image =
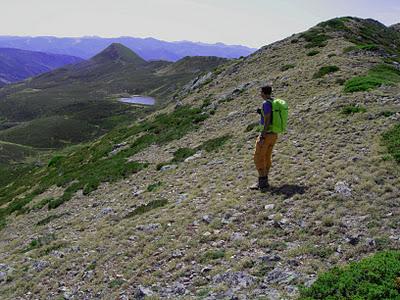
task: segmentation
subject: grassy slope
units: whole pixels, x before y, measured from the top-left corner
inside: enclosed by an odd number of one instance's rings
[[[197,131],[160,146],[151,146],[132,156],[130,160],[149,163],[148,167],[137,174],[112,184],[103,184],[88,196],[80,193],[55,210],[49,211],[44,207],[13,218],[2,232],[0,259],[15,269],[9,282],[0,288],[5,297],[24,296],[29,291],[40,297],[59,295],[59,282],[64,281],[68,292],[75,293],[74,288],[91,298],[97,291],[103,297],[117,297],[122,292],[131,296],[138,285],[146,286],[162,298],[169,294],[176,298],[184,296],[170,292],[182,283],[189,298],[210,294],[223,297],[230,288],[235,295],[256,298],[260,290],[265,295],[295,296],[295,286],[315,278],[316,274],[335,265],[358,259],[381,249],[398,248],[399,196],[399,169],[381,144],[381,134],[398,122],[400,88],[396,85],[383,87],[367,92],[347,94],[338,80],[366,74],[370,68],[383,62],[381,57],[366,53],[355,56],[342,51],[352,45],[347,39],[328,40],[317,56],[308,56],[307,42],[294,36],[224,67],[217,78],[183,100],[185,104],[201,106],[205,103],[217,102],[217,108]],[[247,191],[247,186],[257,179],[251,156],[256,133],[245,128],[259,117],[254,112],[260,103],[258,86],[272,81],[277,96],[288,100],[290,107],[290,129],[286,135],[280,136],[274,152],[274,164],[271,174],[272,190],[265,194]],[[202,151],[201,156],[189,162],[180,162],[175,170],[161,172],[156,170],[157,164],[173,160],[175,152],[182,148],[197,149],[205,141],[230,134],[231,139],[213,152]],[[28,204],[34,206],[49,197],[57,198],[64,192],[55,186]],[[366,108],[367,112],[344,115],[340,111],[350,104],[357,104]],[[322,66],[339,66],[339,71],[314,79],[314,75]],[[338,182],[345,182],[351,189],[351,197],[340,196],[334,189]],[[40,272],[36,272],[31,261],[24,260],[26,254],[35,261],[45,261],[50,265]],[[227,98],[226,94],[246,83],[250,85],[240,93]],[[240,284],[230,274],[247,276],[248,286]],[[283,65],[294,64],[293,68],[281,71]],[[385,111],[398,112],[387,118]],[[281,272],[291,275],[282,279]]]

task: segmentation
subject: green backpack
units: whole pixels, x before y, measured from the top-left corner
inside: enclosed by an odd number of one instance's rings
[[[287,102],[281,99],[275,99],[271,100],[267,100],[272,104],[272,124],[268,126],[268,131],[275,133],[282,133],[286,132],[287,127],[288,111],[288,107]],[[263,109],[261,109],[263,117],[264,117],[263,112],[264,114]]]

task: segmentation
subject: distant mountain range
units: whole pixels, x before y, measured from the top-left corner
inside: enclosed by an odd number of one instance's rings
[[[161,60],[176,61],[186,56],[214,56],[228,58],[237,58],[241,56],[246,56],[257,50],[255,49],[239,45],[226,45],[222,43],[210,44],[186,41],[172,42],[163,41],[152,38],[141,38],[127,37],[111,38],[91,37],[69,38],[61,38],[49,36],[35,37],[0,36],[0,47],[5,47],[14,48],[75,56],[87,59],[93,56],[108,46],[113,43],[120,43],[125,45],[146,60]]]
[[[4,86],[5,84],[14,82],[43,73],[50,71],[68,64],[72,64],[82,62],[82,58],[72,56],[56,54],[50,54],[41,52],[31,51],[9,48],[0,48],[0,87]]]

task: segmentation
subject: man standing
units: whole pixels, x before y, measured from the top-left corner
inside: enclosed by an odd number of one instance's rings
[[[272,86],[263,86],[260,93],[263,100],[262,108],[257,110],[261,116],[260,124],[263,125],[263,130],[257,138],[254,155],[254,160],[259,176],[258,183],[250,187],[251,189],[264,191],[269,188],[268,177],[269,171],[271,167],[272,161],[272,151],[275,144],[277,140],[277,133],[272,132],[272,120],[273,116],[272,111],[273,105],[272,90]]]

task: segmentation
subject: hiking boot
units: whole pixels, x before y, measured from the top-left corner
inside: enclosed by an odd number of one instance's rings
[[[268,177],[259,177],[258,179],[258,183],[254,184],[251,186],[250,187],[251,190],[264,190],[268,188],[269,186],[268,181]]]
[[[265,191],[269,189],[268,176],[264,176],[266,177],[261,177],[259,183],[259,189],[264,192]]]

